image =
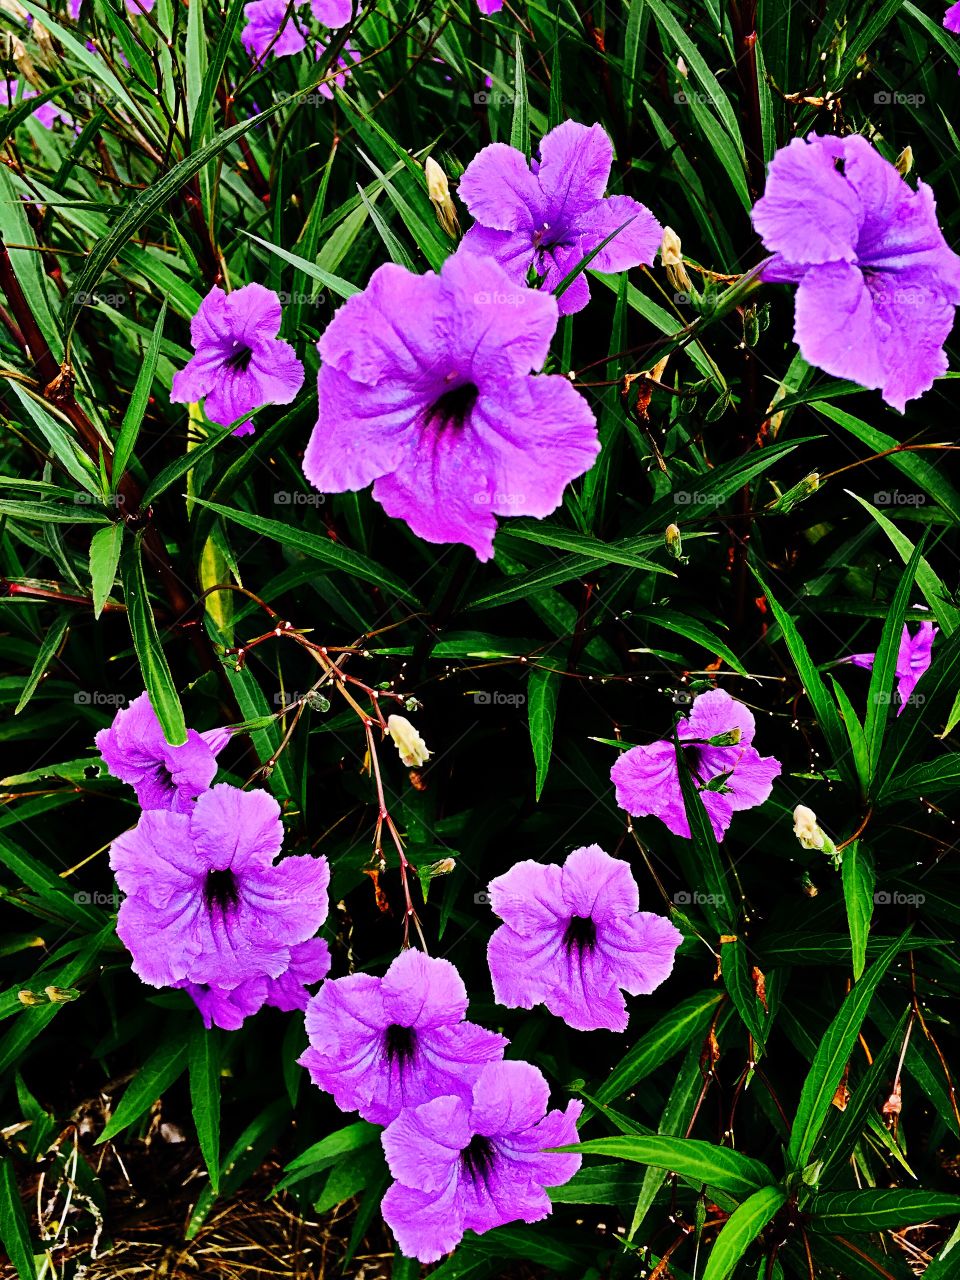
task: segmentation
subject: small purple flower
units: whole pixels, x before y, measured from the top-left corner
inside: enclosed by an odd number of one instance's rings
[[[360,973],[326,982],[307,1007],[306,1028],[311,1045],[298,1060],[318,1087],[331,1093],[341,1110],[355,1110],[372,1123],[387,1124],[403,1109],[451,1093],[468,1099],[483,1066],[502,1057],[506,1039],[464,1020],[468,994],[454,965],[411,950],[398,955],[382,979]]]
[[[320,982],[326,975],[330,966],[329,950],[325,940],[312,938],[290,947],[290,964],[277,979],[261,975],[248,979],[231,989],[183,980],[172,985],[185,989],[195,1002],[207,1028],[216,1025],[226,1030],[238,1030],[246,1018],[255,1014],[266,1004],[287,1012],[306,1009],[310,996],[306,988]]]
[[[333,78],[333,85],[339,88],[343,88],[352,68],[352,64],[360,60],[361,54],[347,41],[337,59],[336,66],[341,70]],[[324,83],[318,87],[317,92],[327,100],[332,100],[334,96],[332,87],[330,83]],[[326,46],[318,43],[316,47],[316,60],[320,60],[326,52]]]
[[[871,389],[879,389],[885,401],[902,412],[907,401],[922,395],[949,366],[943,345],[953,325],[956,305],[960,302],[960,259],[947,244],[938,225],[932,190],[922,181],[915,192],[863,136],[812,137],[795,140],[776,153],[770,165],[765,193],[753,208],[753,225],[774,255],[762,268],[763,280],[797,283],[794,336],[804,360],[818,368]]]
[[[268,51],[275,57],[291,56],[301,52],[306,48],[306,39],[293,9],[288,0],[253,0],[244,6],[244,13],[247,23],[241,34],[241,41],[253,61],[260,61]]]
[[[689,717],[680,720],[676,726],[683,756],[709,816],[717,840],[722,839],[731,822],[734,812],[759,806],[769,797],[774,779],[781,773],[781,764],[773,757],[761,757],[752,745],[756,723],[750,710],[722,690],[714,689],[695,697]],[[618,804],[633,816],[657,816],[676,835],[691,838],[683,800],[673,740],[663,740],[647,746],[638,746],[623,753],[611,769]]]
[[[418,536],[433,543],[460,542],[472,547],[482,561],[492,558],[497,513],[545,517],[559,505],[566,484],[589,469],[599,449],[595,420],[585,399],[562,376],[529,376],[544,364],[557,323],[557,304],[550,295],[518,288],[493,260],[457,253],[446,260],[440,274],[416,275],[392,263],[375,270],[366,289],[341,307],[320,339],[319,418],[306,450],[303,470],[313,486],[331,493],[361,489],[374,480],[373,496],[391,516],[403,519]]]
[[[639,890],[629,865],[594,845],[572,851],[562,867],[525,860],[489,884],[492,909],[505,922],[490,938],[488,957],[495,999],[508,1007],[529,1009],[541,1003],[575,1029],[625,1031],[629,1017],[621,989],[633,994],[649,994],[669,976],[682,935],[666,918],[639,910]]]
[[[476,221],[462,240],[462,250],[494,257],[517,283],[525,284],[531,267],[542,280],[542,288],[550,292],[594,249],[619,228],[624,228],[590,261],[590,269],[610,274],[653,261],[662,239],[663,229],[647,208],[625,195],[604,197],[613,158],[612,143],[600,124],[589,127],[568,120],[547,134],[541,141],[539,164],[534,172],[521,151],[499,142],[483,148],[469,164],[459,183],[459,195]],[[582,311],[591,297],[586,275],[581,273],[558,299],[560,315]]]
[[[173,747],[167,741],[148,695],[145,691],[124,709],[118,711],[110,727],[96,733],[96,746],[112,776],[133,786],[143,810],[171,809],[182,814],[191,810],[198,796],[209,788],[217,771],[216,757],[229,741],[230,734],[225,728],[200,733],[188,729],[187,743]]]
[[[254,282],[227,294],[217,286],[211,288],[191,322],[191,335],[195,356],[173,378],[171,401],[178,403],[196,402],[205,397],[204,410],[210,421],[225,426],[268,403],[290,404],[304,383],[304,368],[290,345],[276,336],[281,328],[281,304],[277,294]],[[236,437],[251,434],[254,429],[249,421],[232,432]]]
[[[931,663],[933,642],[938,630],[932,622],[921,621],[916,633],[912,636],[906,623],[903,628],[896,666],[896,673],[899,703],[897,714],[902,714],[912,695],[916,685]],[[873,669],[876,653],[863,653],[848,657],[846,661],[860,668]]]
[[[338,29],[348,24],[353,16],[354,0],[310,0],[311,11],[315,19],[331,30]],[[357,6],[359,10],[360,4],[358,0]]]
[[[485,16],[490,16],[501,11],[505,0],[477,0],[478,7],[481,13]]]
[[[157,0],[126,0],[126,7],[129,14],[134,15],[142,13],[151,13]],[[69,0],[68,11],[71,18],[75,20],[79,17],[84,0]]]
[[[232,990],[251,978],[279,978],[290,966],[294,946],[313,937],[326,917],[329,868],[324,857],[292,856],[275,863],[282,845],[283,831],[278,803],[264,791],[243,791],[222,783],[201,795],[189,815],[157,810],[143,813],[136,828],[119,836],[111,846],[110,864],[125,898],[119,910],[117,932],[133,957],[133,970],[145,983],[160,987],[188,983]]]
[[[943,19],[943,27],[948,30],[954,33],[960,33],[960,2],[952,5],[946,12]]]
[[[57,119],[61,119],[67,124],[72,124],[72,117],[65,112],[52,101],[47,101],[35,109],[32,113],[33,117],[46,129],[52,129]],[[0,105],[7,107],[18,105],[17,99],[19,83],[17,79],[0,78]],[[28,100],[37,96],[36,90],[25,86],[22,91],[21,100]]]
[[[549,1153],[547,1149],[577,1143],[576,1122],[582,1111],[582,1103],[572,1100],[564,1111],[547,1111],[550,1090],[542,1073],[528,1062],[510,1061],[486,1065],[474,1086],[472,1102],[446,1095],[405,1110],[384,1130],[382,1141],[393,1182],[382,1201],[382,1212],[404,1255],[431,1263],[456,1246],[467,1229],[482,1233],[512,1221],[536,1222],[549,1216],[552,1206],[544,1188],[566,1184],[580,1168],[581,1157],[574,1153]]]

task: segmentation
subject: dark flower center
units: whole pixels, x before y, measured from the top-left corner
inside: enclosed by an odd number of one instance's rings
[[[239,895],[237,879],[233,871],[229,869],[208,871],[203,888],[203,897],[206,907],[211,911],[217,909],[224,915],[229,908],[236,906],[239,901]]]
[[[690,772],[694,778],[701,782],[705,780],[702,775],[704,768],[704,763],[699,746],[681,746],[681,752],[682,756]]]
[[[228,367],[239,372],[246,372],[250,364],[253,353],[251,348],[247,346],[241,346],[230,356],[226,362]]]
[[[385,1049],[388,1062],[397,1064],[402,1067],[410,1063],[415,1056],[417,1039],[415,1029],[397,1024],[392,1024],[386,1029],[385,1038]]]
[[[159,763],[156,768],[155,775],[158,782],[165,791],[172,792],[177,790],[171,773],[168,767],[163,763]]]
[[[464,1174],[475,1183],[484,1181],[490,1173],[493,1167],[495,1152],[492,1142],[485,1135],[475,1134],[467,1147],[462,1150],[460,1156],[461,1164]]]
[[[428,409],[426,417],[427,424],[436,419],[441,430],[446,427],[462,428],[477,400],[479,393],[478,387],[473,382],[466,382],[442,394]]]
[[[596,944],[597,936],[595,921],[590,917],[572,916],[568,924],[563,939],[563,945],[569,954],[575,949],[581,952],[593,950]]]

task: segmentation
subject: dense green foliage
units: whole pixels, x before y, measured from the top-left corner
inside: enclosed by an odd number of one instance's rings
[[[555,1105],[582,1096],[585,1162],[546,1222],[469,1236],[436,1277],[500,1276],[527,1262],[561,1276],[860,1278],[958,1275],[948,1242],[957,1213],[957,931],[955,790],[960,778],[960,493],[950,477],[959,400],[950,374],[900,416],[870,393],[809,368],[795,351],[789,289],[736,283],[763,256],[748,216],[775,148],[806,132],[863,132],[890,161],[910,146],[914,171],[934,188],[947,241],[960,238],[960,140],[954,130],[960,39],[941,29],[942,7],[905,0],[677,4],[676,0],[534,1],[483,20],[472,0],[378,0],[348,30],[361,59],[332,102],[317,93],[348,33],[339,31],[324,58],[273,58],[254,72],[240,39],[244,5],[159,0],[152,15],[130,19],[121,0],[87,0],[79,26],[57,5],[3,2],[6,71],[31,81],[74,119],[46,130],[23,103],[2,114],[0,376],[0,733],[6,746],[0,826],[0,1088],[0,1227],[15,1276],[67,1276],[124,1231],[114,1200],[120,1165],[167,1121],[183,1129],[196,1169],[185,1225],[188,1238],[270,1158],[294,1211],[341,1215],[327,1265],[393,1247],[377,1215],[387,1176],[376,1128],[340,1114],[294,1061],[305,1045],[302,1017],[266,1009],[237,1033],[205,1032],[186,994],[143,986],[117,937],[108,844],[138,816],[131,792],[101,769],[92,735],[146,685],[172,741],[189,725],[246,724],[220,760],[227,780],[268,786],[283,808],[288,852],[323,852],[331,863],[333,972],[383,972],[404,939],[404,897],[393,844],[371,859],[379,806],[365,727],[297,634],[308,636],[369,690],[403,694],[434,758],[412,775],[376,735],[387,808],[406,844],[414,906],[429,952],[454,960],[471,991],[471,1018],[504,1033],[549,1078]],[[591,280],[591,309],[561,322],[549,367],[572,376],[597,413],[604,452],[551,518],[501,520],[494,561],[419,540],[364,493],[322,496],[308,487],[299,465],[315,418],[316,341],[335,310],[385,260],[434,269],[454,247],[431,207],[421,162],[432,154],[452,180],[491,139],[527,147],[565,118],[604,125],[616,145],[611,189],[637,197],[680,236],[696,296],[680,292],[661,266]],[[672,978],[652,996],[633,998],[627,1034],[571,1032],[543,1009],[526,1014],[493,1004],[484,950],[495,924],[484,888],[521,857],[555,861],[591,842],[634,864],[644,908],[668,914],[686,935]],[[711,679],[755,709],[758,749],[784,762],[770,802],[739,816],[719,848],[691,786],[692,841],[672,836],[655,818],[627,821],[608,781],[617,746],[669,736],[677,709]],[[283,333],[307,366],[306,388],[291,406],[258,412],[255,435],[238,438],[169,400],[172,375],[190,357],[189,322],[211,285],[262,282],[285,299]],[[903,715],[895,715],[895,656],[904,622],[935,617],[933,663]],[[794,838],[793,807],[808,804],[842,852],[841,866]],[[879,654],[872,676],[837,661],[865,649]],[[394,1276],[421,1274],[397,1254]]]

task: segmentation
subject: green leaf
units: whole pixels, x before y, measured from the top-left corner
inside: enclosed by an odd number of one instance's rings
[[[13,714],[19,714],[26,707],[59,647],[70,625],[71,615],[66,612],[59,614],[44,635],[32,669]]]
[[[519,32],[515,34],[515,76],[513,110],[510,145],[515,149],[521,151],[529,162],[531,151],[528,92],[521,39]]]
[[[149,1055],[127,1088],[104,1129],[96,1141],[98,1145],[114,1137],[141,1117],[179,1077],[187,1067],[188,1044],[178,1028]]]
[[[807,1207],[811,1230],[831,1233],[866,1232],[900,1229],[940,1217],[960,1215],[960,1196],[933,1191],[906,1189],[882,1190],[868,1189],[825,1193],[815,1196]]]
[[[164,297],[152,336],[139,369],[134,389],[127,406],[117,441],[113,460],[112,485],[114,493],[126,470],[135,447],[149,401],[163,338],[163,330],[168,300]]]
[[[141,533],[133,540],[127,540],[120,559],[124,596],[134,646],[144,679],[144,684],[169,745],[181,745],[187,741],[187,733],[182,710],[157,627],[146,586],[141,556]]]
[[[926,537],[921,537],[901,578],[887,614],[873,664],[868,694],[864,730],[870,762],[871,783],[879,760],[894,697],[900,645],[905,617]]]
[[[190,1039],[188,1064],[192,1111],[199,1143],[210,1178],[210,1185],[214,1195],[219,1192],[220,1122],[221,1101],[220,1096],[220,1037],[216,1028],[206,1029],[202,1024],[196,1026]]]
[[[36,1280],[37,1270],[27,1221],[17,1184],[11,1158],[0,1155],[0,1237],[19,1280]]]
[[[290,547],[308,557],[335,569],[339,569],[354,577],[390,591],[400,598],[418,603],[416,596],[401,580],[369,558],[328,538],[309,533],[295,526],[255,515],[195,497],[192,502],[205,507],[251,531]]]
[[[874,904],[875,876],[873,860],[867,849],[859,841],[855,841],[843,851],[841,868],[844,897],[850,933],[853,973],[854,979],[859,981],[865,966],[867,945]]]
[[[764,1052],[766,1038],[766,1013],[758,997],[749,973],[746,946],[737,938],[720,944],[721,970],[725,986],[742,1020],[753,1038],[757,1058]]]
[[[210,111],[227,57],[233,45],[235,35],[243,19],[245,0],[231,0],[221,32],[208,64],[191,116],[191,148],[196,149],[208,131]]]
[[[717,1012],[717,1007],[724,999],[723,993],[714,989],[709,989],[680,1001],[646,1032],[615,1066],[596,1092],[597,1101],[607,1103],[620,1097],[686,1046],[700,1039]]]
[[[758,1190],[738,1207],[724,1225],[711,1249],[703,1275],[703,1280],[727,1280],[749,1247],[786,1201],[786,1193],[782,1188],[770,1186]]]
[[[259,1168],[266,1154],[274,1144],[282,1130],[289,1124],[290,1106],[286,1097],[277,1099],[261,1111],[240,1135],[223,1160],[220,1179],[220,1190],[223,1195],[231,1194],[245,1179]],[[207,1186],[201,1192],[187,1226],[185,1238],[190,1241],[195,1238],[218,1197],[211,1186]]]
[[[788,1165],[792,1170],[800,1170],[806,1165],[821,1131],[876,989],[896,955],[901,951],[909,936],[909,929],[901,938],[897,939],[854,985],[819,1042],[814,1060],[803,1086],[791,1132],[786,1156]]]
[[[551,759],[556,714],[560,683],[560,674],[546,667],[530,666],[527,685],[529,730],[536,769],[535,797],[539,801],[546,779]]]
[[[763,1163],[729,1148],[716,1146],[702,1140],[654,1136],[631,1136],[594,1139],[566,1149],[646,1164],[673,1171],[709,1188],[714,1187],[728,1194],[739,1203],[746,1200],[758,1190],[775,1182],[773,1174]]]
[[[118,520],[95,532],[91,540],[89,558],[95,618],[99,619],[108,598],[114,587],[123,539],[124,527]]]
[[[712,825],[694,781],[678,738],[674,735],[678,774],[685,809],[691,833],[691,850],[702,878],[702,886],[694,886],[701,895],[705,914],[719,934],[729,935],[734,932],[735,910],[734,903]]]

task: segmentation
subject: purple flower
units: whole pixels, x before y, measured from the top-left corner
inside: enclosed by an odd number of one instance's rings
[[[769,797],[774,779],[781,773],[781,764],[773,757],[761,757],[752,745],[756,723],[750,710],[718,688],[695,697],[689,717],[680,720],[676,727],[684,758],[708,814],[717,840],[722,839],[731,822],[733,812],[759,806]],[[663,740],[647,746],[638,746],[623,753],[611,769],[618,804],[633,816],[657,816],[676,835],[690,838],[673,740]]]
[[[157,0],[126,0],[126,7],[129,14],[134,15],[141,13],[151,13]],[[83,4],[83,0],[69,0],[68,11],[70,17],[74,20],[78,18]]]
[[[960,3],[954,3],[946,12],[943,19],[943,27],[948,30],[954,33],[960,33]]]
[[[244,6],[244,13],[247,23],[241,34],[241,41],[253,61],[260,61],[268,51],[275,57],[289,56],[302,52],[306,47],[306,39],[288,0],[254,0]]]
[[[46,101],[31,113],[44,128],[51,129],[57,119],[61,119],[68,124],[72,124],[72,118],[52,101]],[[19,105],[17,100],[19,81],[15,79],[0,78],[0,106],[9,107]],[[37,96],[36,90],[24,86],[20,100],[27,100]]]
[[[295,398],[304,381],[304,368],[290,345],[277,337],[281,324],[281,304],[277,294],[253,282],[228,295],[216,285],[209,291],[191,322],[191,339],[196,354],[181,371],[174,374],[171,401],[186,404],[206,397],[204,408],[209,421],[225,426],[269,403],[288,404]],[[254,425],[247,421],[232,433],[238,436],[252,434]]]
[[[639,889],[627,862],[611,857],[597,845],[573,850],[562,867],[525,860],[489,884],[492,910],[505,922],[490,938],[488,958],[496,1001],[506,1006],[529,1009],[541,1003],[577,1030],[626,1030],[628,1015],[621,989],[633,994],[649,994],[669,976],[682,935],[665,917],[639,911]]]
[[[382,1125],[391,1122],[401,1110],[443,1095],[454,1094],[468,1099],[483,1066],[502,1057],[506,1039],[464,1020],[468,994],[454,965],[411,950],[398,955],[383,978],[358,974],[326,982],[307,1007],[306,1028],[311,1045],[298,1060],[319,1088],[331,1093],[341,1110],[357,1110],[363,1118]]]
[[[343,27],[351,21],[353,14],[353,0],[310,0],[311,11],[315,19],[330,29],[337,29]]]
[[[342,70],[333,77],[333,84],[340,89],[344,86],[347,78],[351,71],[352,64],[360,60],[361,54],[347,41],[337,59],[336,66]],[[318,87],[317,92],[328,101],[333,99],[333,89],[330,83],[324,83]],[[326,46],[318,43],[316,47],[316,60],[320,60],[326,52]]]
[[[318,381],[319,418],[305,453],[304,474],[318,489],[333,492],[361,489],[374,480],[373,496],[391,516],[403,519],[418,536],[432,543],[461,542],[473,548],[482,561],[492,557],[497,513],[544,517],[559,505],[566,484],[589,469],[599,449],[595,420],[584,398],[561,375],[530,377],[545,361],[557,322],[557,304],[550,295],[519,289],[493,260],[457,253],[445,261],[440,274],[416,275],[392,263],[375,270],[366,289],[341,307],[317,344],[322,358]]]
[[[290,961],[286,970],[276,979],[261,975],[248,979],[232,989],[182,980],[172,985],[185,989],[195,1002],[207,1028],[216,1025],[226,1030],[238,1030],[246,1017],[254,1015],[266,1004],[288,1012],[306,1009],[310,996],[306,988],[319,982],[325,977],[330,965],[329,951],[325,940],[312,938],[290,947]]]
[[[505,0],[477,0],[478,7],[481,13],[486,16],[490,16],[501,11]]]
[[[797,282],[794,336],[804,360],[826,372],[881,392],[885,401],[902,412],[907,401],[924,393],[949,366],[942,346],[954,323],[955,307],[960,300],[960,259],[948,246],[938,226],[932,190],[922,182],[915,193],[895,169],[862,136],[818,137],[795,139],[773,156],[764,195],[753,208],[753,225],[774,255],[763,267],[763,280]]]
[[[494,257],[517,283],[526,283],[531,267],[541,279],[543,290],[550,291],[595,248],[620,227],[624,228],[591,260],[590,269],[602,272],[617,272],[642,263],[651,264],[660,245],[663,229],[647,208],[627,196],[604,197],[613,157],[611,140],[600,125],[589,127],[568,120],[545,136],[540,145],[540,160],[534,173],[521,151],[499,142],[483,148],[469,164],[459,183],[459,195],[476,221],[463,238],[462,250]],[[580,274],[558,299],[560,314],[570,314],[584,309],[591,295],[585,274]]]
[[[915,635],[911,635],[908,625],[904,625],[897,657],[896,673],[899,703],[897,714],[902,714],[918,681],[930,666],[932,654],[932,646],[937,630],[932,622],[921,621]],[[848,657],[846,661],[860,668],[872,669],[876,653],[863,653]]]
[[[198,796],[208,789],[217,771],[216,755],[226,746],[230,736],[225,728],[200,733],[188,729],[187,743],[172,747],[167,741],[148,695],[145,691],[126,708],[118,711],[110,727],[96,733],[96,746],[112,776],[133,786],[143,810],[171,809],[177,812],[190,812]]]
[[[116,931],[133,956],[133,971],[150,986],[170,986],[184,982],[232,990],[251,978],[278,978],[290,967],[294,945],[312,938],[327,915],[328,864],[323,857],[293,856],[276,863],[283,836],[279,805],[264,791],[243,791],[223,783],[200,795],[190,815],[156,810],[144,813],[135,829],[118,836],[111,848],[110,862],[120,889],[127,895],[120,908]]]
[[[405,1110],[384,1130],[382,1141],[391,1174],[396,1180],[384,1197],[381,1210],[404,1255],[431,1263],[455,1247],[467,1229],[482,1233],[511,1221],[542,1221],[552,1210],[545,1188],[569,1182],[582,1164],[579,1154],[548,1153],[545,1149],[577,1143],[576,1123],[583,1104],[572,1100],[564,1111],[547,1111],[549,1090],[541,1071],[527,1062],[511,1061],[486,1065],[474,1086],[472,1101],[447,1095]]]

